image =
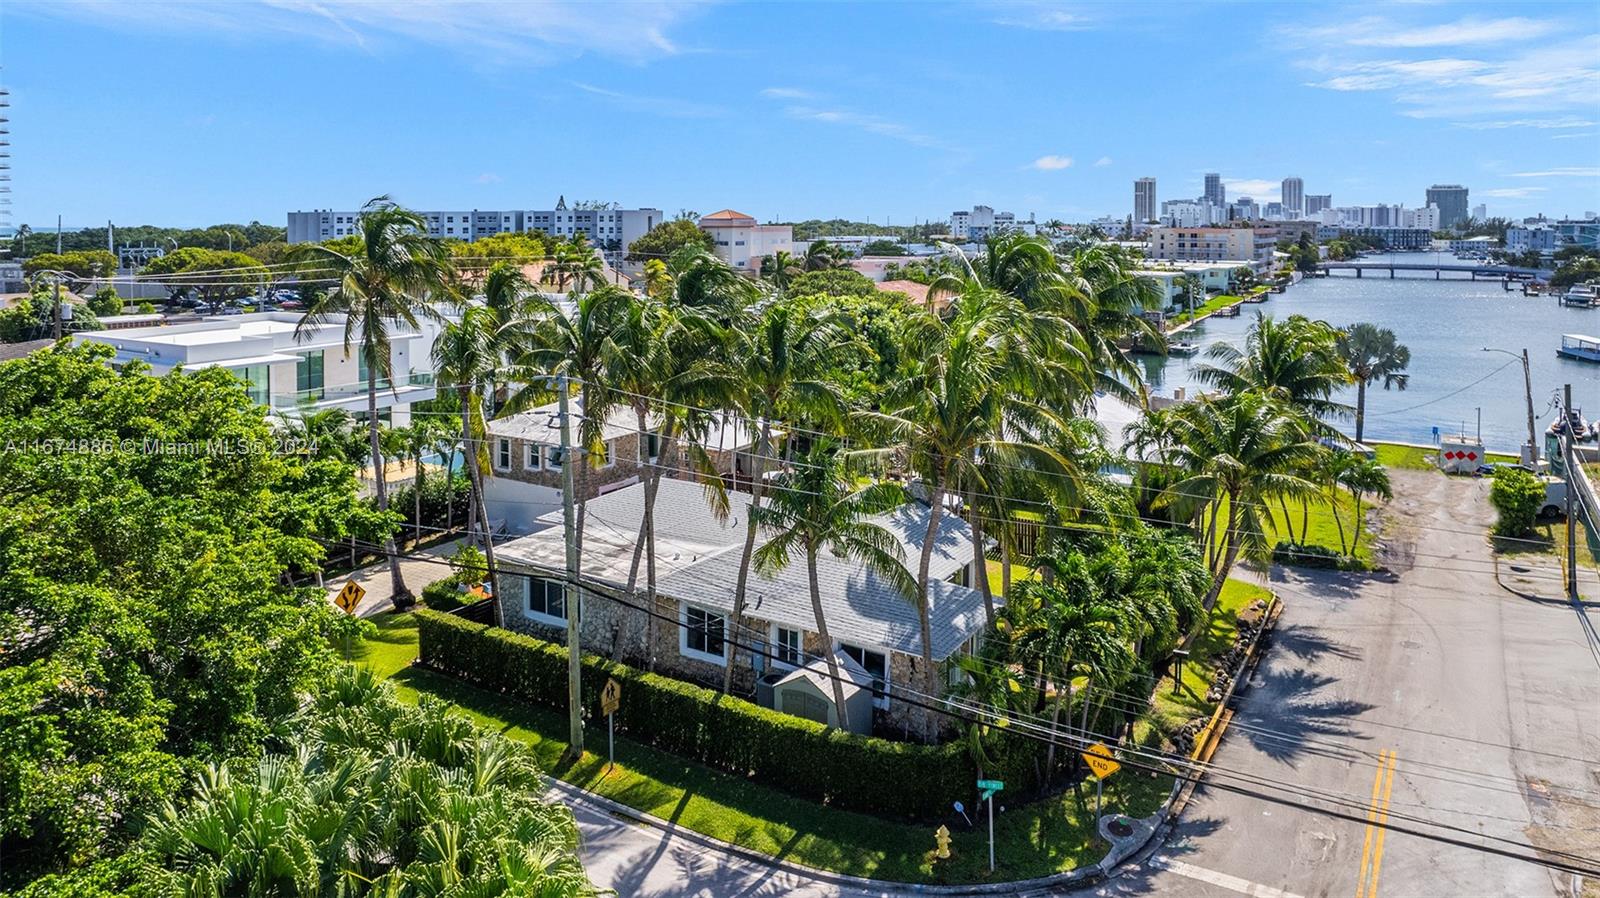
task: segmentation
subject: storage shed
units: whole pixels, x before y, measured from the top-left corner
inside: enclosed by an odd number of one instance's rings
[[[773,685],[773,708],[781,712],[808,719],[834,727],[839,725],[832,684],[825,659],[817,658],[785,675]],[[856,661],[841,653],[836,653],[835,658],[842,682],[849,731],[865,735],[871,733],[873,712],[872,678]]]

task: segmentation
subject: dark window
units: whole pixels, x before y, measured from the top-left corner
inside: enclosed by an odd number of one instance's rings
[[[708,655],[722,656],[724,650],[724,628],[725,618],[719,614],[690,606],[686,610],[686,645],[689,650]]]

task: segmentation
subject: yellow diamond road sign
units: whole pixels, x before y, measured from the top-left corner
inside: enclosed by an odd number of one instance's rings
[[[1102,744],[1097,743],[1091,745],[1081,754],[1097,778],[1103,780],[1120,769],[1120,764],[1111,758],[1111,750]]]
[[[615,679],[609,679],[602,690],[601,705],[603,714],[608,715],[614,714],[620,706],[620,686]]]
[[[352,580],[347,582],[335,598],[335,604],[348,614],[353,614],[355,610],[365,595],[365,589],[356,582]]]

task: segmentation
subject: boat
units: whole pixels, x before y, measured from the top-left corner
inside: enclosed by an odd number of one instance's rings
[[[1578,308],[1591,308],[1600,307],[1600,285],[1592,284],[1577,284],[1570,287],[1559,299],[1561,305]]]
[[[1600,337],[1578,334],[1563,334],[1561,346],[1556,352],[1559,357],[1588,362],[1600,363]]]
[[[1199,345],[1192,342],[1179,340],[1169,343],[1167,351],[1168,355],[1185,357],[1196,355],[1200,350]],[[1600,356],[1597,356],[1596,361],[1600,361]]]

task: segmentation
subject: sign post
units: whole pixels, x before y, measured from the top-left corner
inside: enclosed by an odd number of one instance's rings
[[[608,720],[608,772],[614,765],[614,715],[620,706],[620,686],[614,678],[609,678],[602,691],[601,700],[602,711]]]
[[[1120,769],[1120,764],[1112,758],[1111,750],[1103,744],[1095,743],[1089,746],[1081,755],[1094,773],[1096,780],[1096,819],[1101,815],[1103,781],[1108,777]]]
[[[994,805],[993,798],[996,793],[1004,788],[1004,782],[996,780],[977,780],[977,787],[981,790],[981,798],[987,801],[988,807],[989,855],[989,872],[995,872],[994,824]]]

